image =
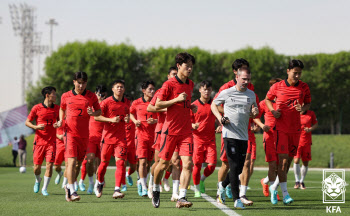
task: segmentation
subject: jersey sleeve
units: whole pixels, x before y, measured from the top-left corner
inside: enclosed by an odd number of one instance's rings
[[[104,116],[107,112],[107,100],[103,100],[99,106],[100,106],[101,111],[101,115]]]
[[[263,116],[265,113],[265,109],[266,105],[264,100],[262,101],[260,101],[259,106],[259,117],[260,119],[262,115]]]
[[[151,105],[154,106],[155,106],[156,101],[158,97],[159,91],[159,89],[153,97],[151,101],[150,102]]]
[[[61,102],[60,107],[62,110],[66,110],[66,97],[64,93],[61,97]]]
[[[29,121],[34,121],[35,118],[36,120],[37,116],[37,106],[34,106],[31,111],[29,115],[28,116]]]
[[[223,90],[225,91],[220,92],[218,96],[217,95],[217,99],[216,97],[213,102],[217,105],[224,104],[227,97],[227,90]]]
[[[168,82],[165,82],[162,86],[159,93],[158,98],[163,101],[166,101],[168,98],[170,94],[170,90],[171,90],[170,86]]]
[[[192,111],[192,109],[190,109],[191,121],[191,123],[195,123],[195,115]],[[197,104],[193,103],[190,105],[196,105],[199,106]]]
[[[267,93],[266,98],[270,100],[274,100],[276,96],[276,90],[277,84],[273,84],[275,85],[272,85]]]
[[[304,89],[305,94],[304,99],[304,104],[310,104],[311,102],[311,95],[310,90],[308,85],[306,83],[305,91]]]
[[[93,93],[92,99],[93,105],[92,105],[95,111],[99,110],[100,108],[101,110],[100,104],[99,104],[97,96],[94,94]]]
[[[314,112],[312,112],[311,121],[312,125],[314,125],[318,122],[316,116]]]
[[[134,101],[131,106],[130,109],[130,114],[133,114],[136,118],[136,109],[137,101]]]

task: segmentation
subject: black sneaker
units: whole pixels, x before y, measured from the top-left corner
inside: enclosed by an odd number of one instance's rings
[[[96,195],[99,199],[102,195],[102,192],[104,184],[98,184],[96,190]]]
[[[158,208],[160,205],[160,192],[158,191],[153,191],[152,203],[155,208]]]
[[[300,188],[303,190],[306,189],[304,182],[301,182],[300,184]]]
[[[176,208],[180,208],[185,207],[189,208],[190,207],[193,205],[192,202],[188,201],[187,202],[187,198],[183,197],[179,199],[176,204]]]

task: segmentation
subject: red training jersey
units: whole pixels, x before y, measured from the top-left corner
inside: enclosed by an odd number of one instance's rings
[[[35,130],[34,146],[35,145],[55,145],[56,143],[56,128],[53,127],[53,124],[57,121],[59,113],[59,106],[54,104],[53,103],[51,107],[47,107],[44,103],[41,103],[36,105],[32,108],[30,113],[28,117],[29,121],[33,121],[36,120],[36,125],[40,125],[44,123],[45,127],[43,130]]]
[[[67,92],[62,95],[61,100],[61,109],[66,111],[66,130],[70,135],[74,137],[85,138],[89,138],[89,124],[90,116],[87,112],[87,107],[91,107],[95,110],[99,110],[100,108],[97,97],[92,91],[86,90],[81,94],[77,94],[74,89]]]
[[[301,133],[299,145],[303,146],[312,144],[312,134],[311,132],[307,133],[304,129],[305,127],[309,128],[316,124],[318,122],[316,116],[314,112],[310,110],[309,110],[304,113],[300,115],[301,125]]]
[[[164,82],[161,88],[159,96],[158,96],[160,100],[164,101],[168,101],[178,97],[178,95],[184,92],[187,94],[186,100],[182,102],[178,102],[167,108],[166,121],[167,126],[168,124],[168,135],[184,135],[188,134],[192,132],[191,117],[190,108],[191,110],[191,100],[194,83],[188,78],[184,84],[180,79],[176,76]]]
[[[208,141],[215,140],[215,122],[216,118],[214,114],[212,113],[211,108],[211,104],[212,100],[209,100],[208,103],[204,103],[199,99],[195,101],[191,104],[197,105],[198,108],[196,113],[191,112],[192,119],[192,123],[198,123],[199,121],[199,127],[195,130],[193,130],[193,133],[194,139]]]
[[[153,142],[156,124],[148,124],[146,120],[150,118],[157,119],[157,114],[155,113],[149,112],[148,113],[147,108],[150,103],[145,100],[143,96],[133,102],[131,107],[130,109],[130,113],[134,115],[137,120],[141,121],[141,125],[140,126],[136,128],[138,138],[145,140],[152,140]]]
[[[264,124],[270,127],[271,131],[274,128],[275,124],[275,118],[271,112],[268,108],[265,102],[265,99],[259,103],[259,118],[264,115]],[[273,100],[273,108],[276,109],[276,104]]]
[[[95,121],[94,116],[90,116],[89,127],[89,137],[92,138],[97,138],[101,139],[104,126],[104,122]]]
[[[158,117],[158,121],[155,129],[155,133],[160,133],[162,130],[162,128],[166,118],[166,112],[159,112],[157,113]],[[160,92],[160,89],[158,89],[155,94],[151,101],[150,102],[151,105],[155,106],[156,101]]]
[[[300,117],[300,113],[296,110],[294,106],[298,103],[302,105],[304,103],[306,104],[311,103],[311,99],[310,90],[307,84],[299,80],[293,87],[287,81],[286,79],[272,85],[269,90],[266,97],[270,100],[274,100],[275,98],[276,104],[276,110],[280,108],[281,116],[276,119],[276,130],[282,131],[286,133],[293,133],[300,132],[301,128]]]

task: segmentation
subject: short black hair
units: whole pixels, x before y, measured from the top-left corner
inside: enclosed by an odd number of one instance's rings
[[[171,71],[176,70],[177,72],[177,67],[173,66],[171,66],[168,71],[168,75],[169,75]]]
[[[302,69],[304,68],[304,65],[302,61],[300,60],[299,60],[294,59],[290,60],[288,65],[288,69],[292,69],[296,67],[298,67]]]
[[[142,82],[141,87],[141,89],[147,89],[149,85],[151,85],[155,86],[155,84],[152,80],[149,80]]]
[[[105,86],[101,84],[96,87],[96,91],[94,92],[102,93],[103,92],[107,92],[107,90],[106,86]]]
[[[74,73],[73,78],[73,80],[76,80],[81,79],[85,82],[87,82],[88,78],[88,76],[86,72],[83,72],[82,71]]]
[[[114,85],[115,85],[119,83],[123,84],[124,88],[125,86],[125,81],[120,79],[118,79],[114,81],[113,82],[111,86],[113,89]]]
[[[232,67],[233,70],[237,70],[236,71],[244,65],[248,65],[246,66],[249,67],[249,62],[246,60],[242,58],[238,59],[237,59],[233,62]]]
[[[207,80],[205,80],[200,83],[200,87],[202,87],[206,86],[208,88],[212,86],[212,85],[211,81]]]
[[[195,62],[195,60],[194,56],[193,56],[190,54],[186,52],[182,52],[184,53],[178,53],[175,58],[176,65],[177,64],[183,65],[181,64],[186,63],[188,63],[190,60],[194,66]]]
[[[51,94],[53,90],[54,91],[56,92],[56,88],[51,86],[46,86],[48,87],[44,87],[41,92],[45,100],[46,96],[46,94]]]

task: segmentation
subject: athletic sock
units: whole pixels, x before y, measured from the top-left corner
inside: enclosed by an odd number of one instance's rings
[[[241,185],[240,188],[239,197],[245,196],[246,195],[247,187],[248,186]]]
[[[172,172],[166,171],[166,175],[165,173],[164,179],[168,179],[170,177],[171,173]]]
[[[92,185],[94,184],[94,180],[93,176],[88,176],[89,180],[89,184]]]
[[[157,191],[160,192],[160,184],[154,184],[153,187],[153,191]]]
[[[278,176],[277,176],[275,181],[274,181],[273,185],[270,186],[272,190],[277,190],[279,183],[280,183],[279,180]]]
[[[306,166],[302,165],[301,172],[301,177],[300,181],[301,183],[305,181],[304,180],[306,176],[308,170],[308,166]]]
[[[84,183],[83,179],[80,179],[79,182],[79,184],[83,184]]]
[[[142,187],[143,191],[145,189],[147,189],[147,181],[146,183],[147,179],[145,178],[140,178],[140,180]]]
[[[179,198],[181,198],[186,197],[187,191],[187,189],[180,189]]]
[[[203,181],[212,174],[215,170],[215,165],[208,165],[204,170],[204,171],[201,177],[201,181]]]
[[[264,184],[268,184],[269,182],[269,177],[268,176],[264,178],[263,182]]]
[[[178,194],[179,189],[179,185],[180,181],[178,180],[173,180],[173,194],[176,195]]]
[[[63,178],[62,187],[67,184],[68,181],[66,177]]]
[[[200,190],[200,185],[198,184],[199,185],[194,185],[195,187],[195,192],[199,192]]]
[[[35,175],[36,181],[36,183],[40,183],[42,179],[41,179],[40,175]]]
[[[200,180],[201,181],[205,181],[205,180],[207,177],[203,174],[202,173]]]
[[[120,192],[120,187],[116,186],[115,185],[115,190],[119,190]]]
[[[294,167],[295,180],[296,182],[300,182],[300,164],[298,164],[294,163],[293,169]]]
[[[73,194],[75,191],[74,184],[68,184],[68,186],[70,190],[70,194]]]
[[[149,180],[149,187],[153,187],[154,181],[154,177],[151,173]]]
[[[287,188],[287,182],[280,182],[281,189],[283,194],[283,198],[285,198],[286,195],[289,195]]]
[[[43,190],[47,190],[47,187],[50,181],[51,177],[44,176],[44,183],[42,189]]]

